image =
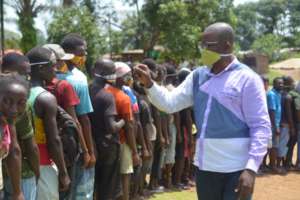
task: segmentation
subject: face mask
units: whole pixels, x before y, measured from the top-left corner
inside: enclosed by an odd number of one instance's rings
[[[131,75],[127,75],[129,76],[124,76],[123,79],[126,85],[130,87],[133,85],[133,79]]]
[[[104,79],[107,83],[114,85],[116,81],[116,74],[108,75],[102,75],[95,73],[94,72],[94,76],[100,78]]]
[[[75,66],[81,69],[83,69],[85,64],[86,58],[85,56],[76,56],[70,61],[75,65],[77,65]]]
[[[31,80],[31,76],[29,75],[21,75],[21,76],[24,80],[29,81]]]
[[[114,86],[116,84],[116,80],[106,80],[107,83]]]
[[[223,57],[227,57],[233,55],[231,54],[220,54],[213,51],[207,50],[208,49],[205,49],[201,50],[201,60],[203,64],[209,68],[213,68],[211,67]]]
[[[69,72],[68,71],[68,67],[66,63],[63,64],[63,65],[57,68],[57,71],[63,73]]]

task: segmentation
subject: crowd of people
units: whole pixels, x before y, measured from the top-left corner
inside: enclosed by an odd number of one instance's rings
[[[126,200],[145,199],[149,194],[163,192],[171,189],[184,190],[196,185],[198,197],[207,200],[251,199],[257,172],[271,170],[276,173],[283,173],[287,170],[300,167],[300,152],[298,148],[298,160],[294,167],[292,161],[295,144],[299,143],[300,103],[300,85],[295,88],[293,80],[289,77],[274,78],[273,90],[267,91],[268,79],[260,77],[237,59],[233,54],[234,32],[230,25],[223,23],[215,23],[205,29],[201,42],[203,67],[192,70],[185,68],[180,69],[170,62],[159,64],[151,58],[146,58],[135,66],[130,62],[116,62],[100,57],[92,66],[90,79],[84,74],[87,51],[86,41],[79,34],[71,33],[65,36],[59,44],[47,44],[35,47],[25,54],[17,51],[5,53],[2,58],[0,80],[0,158],[4,176],[0,178],[1,199],[26,200],[111,200],[115,199]],[[271,126],[273,134],[271,139]]]
[[[297,148],[296,156],[294,156],[294,149],[296,144],[300,145],[299,121],[300,123],[300,82],[296,86],[294,80],[289,76],[275,77],[272,84],[273,85],[272,89],[268,90],[269,81],[267,77],[262,77],[264,82],[267,93],[267,100],[269,113],[272,126],[272,138],[269,142],[268,147],[268,153],[265,157],[260,171],[262,173],[273,173],[285,175],[289,171],[293,170],[300,171],[300,148]],[[293,159],[295,157],[297,158],[295,163],[293,163]]]
[[[193,177],[193,169],[191,163],[194,150],[194,139],[195,128],[193,124],[192,109],[188,108],[173,114],[169,114],[159,110],[151,104],[141,83],[136,79],[131,63],[119,62],[114,62],[108,59],[98,59],[92,68],[92,81],[83,73],[86,59],[86,41],[79,34],[69,34],[63,38],[61,44],[49,44],[35,47],[24,55],[17,51],[9,52],[4,55],[2,61],[1,87],[0,95],[2,151],[0,157],[4,159],[3,168],[3,199],[43,200],[68,199],[99,199],[103,200],[116,199],[140,199],[148,195],[152,192],[162,192],[166,189],[175,188],[179,190],[187,189],[194,186]],[[153,79],[159,84],[171,90],[184,81],[191,71],[185,68],[178,71],[174,65],[169,63],[157,64],[153,59],[147,58],[141,62],[150,68]]]

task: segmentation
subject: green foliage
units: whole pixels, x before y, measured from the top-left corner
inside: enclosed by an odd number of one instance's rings
[[[261,26],[260,27],[263,33],[267,34],[278,33],[282,27],[283,27],[286,22],[284,19],[287,14],[286,11],[287,3],[286,5],[287,0],[261,0],[257,2],[256,7],[257,12],[259,21]]]
[[[158,1],[146,0],[141,10],[138,15],[130,16],[122,24],[123,29],[122,32],[125,35],[122,42],[126,41],[130,43],[127,47],[141,48],[145,50],[146,54],[153,49],[154,45],[162,45],[166,50],[164,54],[176,60],[192,58],[199,56],[197,46],[201,33],[207,25],[217,21],[227,22],[234,26],[236,25],[236,18],[233,11],[232,0],[213,0],[193,1],[187,2],[179,0],[164,0]],[[137,1],[126,1],[133,5]]]
[[[28,16],[21,14],[19,16],[18,25],[20,30],[22,34],[22,39],[21,37],[20,45],[24,53],[28,51],[35,46],[36,46],[37,42],[37,35],[36,30],[34,26],[34,19],[32,16]]]
[[[20,47],[21,36],[18,34],[14,32],[7,30],[5,30],[5,42],[4,40],[5,45],[5,49],[19,49]]]
[[[257,37],[258,35],[258,31],[256,27],[258,23],[256,11],[256,4],[254,3],[248,3],[240,5],[234,9],[237,16],[236,37],[238,43],[242,50],[248,50],[251,46],[254,41]]]
[[[192,58],[197,55],[197,46],[199,39],[200,32],[201,30],[199,26],[195,26],[192,22],[189,15],[188,9],[188,5],[180,1],[173,1],[161,5],[158,13],[161,19],[169,19],[167,20],[161,20],[161,36],[160,41],[167,50],[169,56],[177,60]]]
[[[38,14],[40,12],[45,9],[45,6],[39,3],[35,0],[14,0],[10,1],[7,1],[7,4],[15,10],[18,17],[17,24],[22,36],[20,43],[20,47],[22,48],[23,52],[27,52],[29,50],[37,44],[37,32],[35,27],[34,26],[34,19]]]
[[[272,62],[273,61],[279,58],[279,51],[281,47],[282,38],[279,36],[272,34],[266,34],[254,41],[253,46],[252,44],[252,49],[257,52],[260,53],[267,55],[268,55]]]
[[[122,46],[123,48],[123,43],[122,38],[123,40],[122,32],[118,31],[112,31],[110,36],[110,40],[111,50],[113,53],[118,54],[122,53],[123,49]]]
[[[242,50],[248,50],[256,39],[261,35],[272,34],[282,38],[280,46],[283,48],[287,46],[292,47],[297,47],[300,43],[299,35],[300,31],[300,0],[259,0],[259,1],[243,4],[235,8],[234,12],[238,19],[236,32],[237,34],[237,39],[240,45]]]
[[[53,21],[49,24],[48,28],[49,42],[55,43],[59,44],[64,36],[70,33],[79,33],[83,37],[84,37],[87,42],[88,49],[87,50],[88,54],[87,61],[87,65],[89,68],[99,56],[105,52],[107,45],[105,39],[101,34],[98,24],[95,21],[92,15],[86,7],[73,7],[69,8],[59,9],[54,13]]]
[[[220,0],[216,1],[208,1],[211,3],[217,4],[217,8],[216,10],[212,10],[212,13],[214,17],[214,21],[217,22],[226,22],[230,24],[231,24],[232,27],[235,28],[237,24],[237,18],[234,12],[233,0]]]
[[[273,81],[276,77],[280,77],[284,75],[281,73],[280,72],[280,71],[272,69],[269,69],[268,72],[267,77],[269,78],[269,82],[271,86],[273,82]]]

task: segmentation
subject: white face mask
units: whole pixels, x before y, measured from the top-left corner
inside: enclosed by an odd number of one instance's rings
[[[95,73],[94,72],[95,77],[102,78],[108,80],[115,80],[117,78],[116,74],[106,75],[102,75]]]
[[[102,75],[95,73],[94,74],[95,78],[96,77],[105,79],[106,81],[112,84],[116,82],[116,78],[117,78],[116,74],[106,75]]]

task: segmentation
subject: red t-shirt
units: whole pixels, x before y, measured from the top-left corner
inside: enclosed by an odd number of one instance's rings
[[[107,86],[105,89],[106,91],[111,93],[114,96],[115,100],[118,117],[121,119],[128,120],[133,120],[133,114],[132,110],[131,103],[129,96],[127,95],[121,90],[117,88],[111,86]],[[125,130],[123,129],[121,129],[120,134],[120,142],[121,144],[125,143],[126,139]]]
[[[50,92],[56,97],[58,105],[65,109],[69,107],[78,105],[80,102],[80,100],[75,91],[72,85],[68,82],[64,80],[59,80],[56,78],[54,78],[51,83],[48,83],[47,87],[46,85],[46,89]]]

